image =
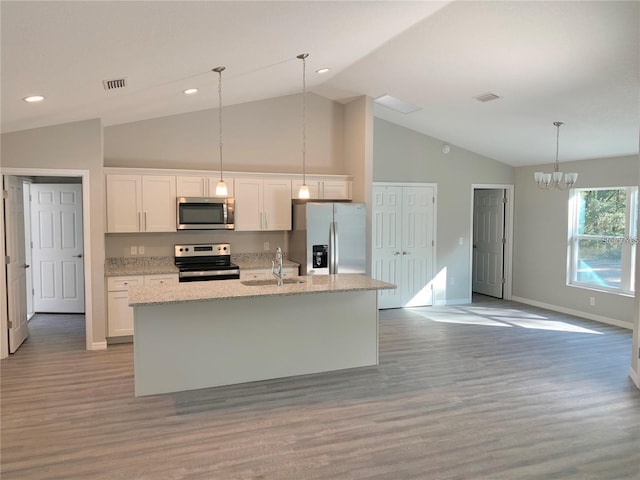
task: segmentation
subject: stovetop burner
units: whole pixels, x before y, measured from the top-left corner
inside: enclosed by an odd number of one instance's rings
[[[174,261],[179,270],[179,281],[202,281],[211,280],[234,279],[239,278],[239,267],[231,262],[231,251],[230,244],[192,244],[188,245],[174,245]]]

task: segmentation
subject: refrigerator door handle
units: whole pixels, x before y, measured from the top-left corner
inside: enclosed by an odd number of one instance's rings
[[[339,244],[338,227],[337,222],[333,222],[333,255],[334,267],[333,265],[334,274],[338,274],[339,260],[339,255],[338,242]]]
[[[330,222],[329,225],[329,266],[328,264],[329,270],[329,274],[335,274],[335,226],[334,222]]]

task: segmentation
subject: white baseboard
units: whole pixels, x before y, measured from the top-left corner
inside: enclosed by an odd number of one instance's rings
[[[637,388],[640,389],[640,374],[637,372],[632,369],[634,368],[630,368],[629,372],[629,376]]]
[[[572,309],[533,300],[521,297],[513,296],[512,301],[526,304],[558,312],[576,316],[595,321],[606,324],[628,329],[632,329],[633,327],[632,323],[619,320]]]
[[[92,342],[91,347],[90,345],[90,350],[103,350],[107,349],[107,344],[106,340],[102,342]]]

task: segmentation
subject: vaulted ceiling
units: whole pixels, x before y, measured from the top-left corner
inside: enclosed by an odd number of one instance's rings
[[[406,115],[376,104],[376,116],[514,166],[548,163],[554,161],[556,144],[554,121],[562,121],[560,161],[638,154],[640,124],[640,1],[413,1],[250,1],[1,1],[1,115],[2,133],[91,118],[102,118],[104,126],[217,107],[217,76],[210,68],[224,64],[224,101],[226,106],[301,92],[301,64],[296,55],[307,52],[307,88],[317,94],[343,103],[363,94],[375,98],[387,94],[420,108]],[[126,78],[127,87],[106,91],[102,80]],[[27,104],[22,98],[37,93],[46,97],[40,104]],[[473,97],[491,92],[501,98],[482,103]],[[191,87],[200,89],[197,95],[186,96],[181,91]],[[315,74],[320,67],[330,67],[329,73]]]

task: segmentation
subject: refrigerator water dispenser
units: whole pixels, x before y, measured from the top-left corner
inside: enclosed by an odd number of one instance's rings
[[[313,268],[328,268],[328,245],[313,245]]]

